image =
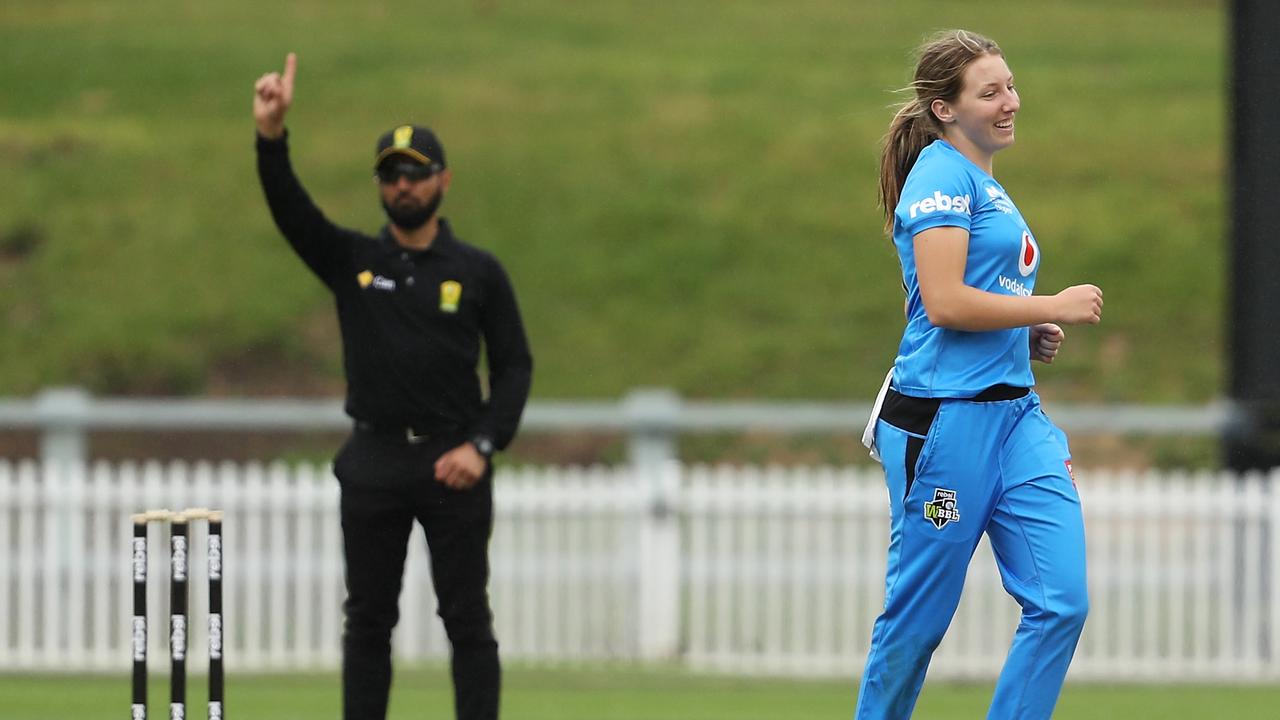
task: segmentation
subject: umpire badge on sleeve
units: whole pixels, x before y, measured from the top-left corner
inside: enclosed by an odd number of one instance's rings
[[[459,282],[452,280],[441,282],[440,289],[440,310],[447,313],[456,313],[458,309],[460,298],[462,291],[462,286]]]
[[[937,529],[941,530],[950,522],[958,523],[960,519],[956,498],[956,491],[937,487],[934,492],[934,499],[924,503],[924,518],[934,524]]]

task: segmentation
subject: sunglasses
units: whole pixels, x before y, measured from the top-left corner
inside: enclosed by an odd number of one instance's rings
[[[436,174],[438,168],[435,164],[427,165],[410,162],[401,162],[397,163],[388,163],[376,168],[376,179],[383,184],[395,184],[401,176],[413,183],[426,180]]]

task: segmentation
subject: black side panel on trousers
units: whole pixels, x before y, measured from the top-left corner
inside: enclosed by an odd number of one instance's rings
[[[914,436],[908,436],[906,444],[905,459],[906,483],[903,498],[904,504],[909,494],[915,475],[915,467],[924,444],[925,440]]]
[[[927,435],[942,400],[935,398],[919,398],[903,395],[891,388],[887,392],[881,408],[880,419],[908,433],[923,436]]]
[[[915,467],[925,442],[923,435],[927,436],[941,401],[935,398],[917,398],[903,395],[890,388],[887,393],[879,417],[887,423],[908,433],[904,458],[906,479],[903,500],[908,496],[915,477]]]

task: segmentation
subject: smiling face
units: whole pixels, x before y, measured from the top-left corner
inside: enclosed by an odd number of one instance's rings
[[[1013,76],[1002,56],[997,54],[985,54],[971,62],[964,72],[962,89],[953,101],[934,100],[930,108],[943,126],[943,137],[967,157],[990,172],[992,155],[1014,143],[1014,118],[1020,107],[1020,100],[1014,85]]]

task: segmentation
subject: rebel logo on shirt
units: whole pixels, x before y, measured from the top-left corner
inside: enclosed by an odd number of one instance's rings
[[[924,503],[924,518],[933,524],[937,529],[941,530],[949,523],[957,523],[961,520],[957,505],[956,491],[948,489],[936,488],[934,492],[934,499]]]
[[[1021,243],[1018,260],[1018,268],[1020,273],[1023,277],[1027,277],[1035,270],[1039,260],[1040,252],[1037,244],[1035,240],[1029,232],[1023,231],[1021,239]]]
[[[941,191],[935,191],[932,195],[912,204],[908,208],[909,218],[915,218],[920,214],[927,214],[935,212],[949,212],[969,214],[971,205],[971,196],[967,195],[959,196],[944,195]]]

